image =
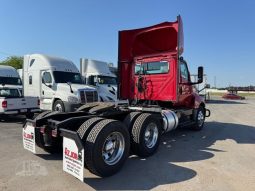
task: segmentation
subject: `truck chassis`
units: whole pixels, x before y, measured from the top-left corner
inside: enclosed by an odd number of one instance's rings
[[[25,125],[32,125],[35,129],[35,139],[36,145],[51,153],[62,151],[62,137],[66,137],[74,140],[79,150],[84,149],[84,165],[88,170],[97,175],[103,177],[110,176],[116,173],[121,168],[131,152],[141,157],[147,157],[153,155],[159,146],[161,135],[178,127],[190,126],[195,130],[201,130],[204,124],[205,117],[210,117],[210,111],[203,107],[196,109],[184,109],[178,108],[170,110],[165,110],[157,106],[151,106],[143,107],[139,106],[131,107],[127,105],[116,105],[112,103],[103,103],[98,102],[84,105],[75,112],[64,113],[50,112],[45,112],[40,114],[33,120],[28,119]]]

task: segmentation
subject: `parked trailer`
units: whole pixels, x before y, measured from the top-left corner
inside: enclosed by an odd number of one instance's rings
[[[203,82],[203,67],[198,67],[198,82],[190,82],[190,74],[187,66],[187,62],[181,57],[183,50],[183,37],[181,16],[178,16],[176,22],[166,22],[146,28],[122,31],[119,32],[119,55],[118,66],[120,79],[119,82],[119,99],[129,99],[129,104],[97,103],[93,103],[87,104],[79,108],[76,112],[62,113],[43,113],[34,120],[28,120],[24,128],[35,132],[34,140],[38,146],[49,152],[53,152],[61,150],[63,136],[63,158],[64,170],[77,177],[78,172],[80,167],[76,169],[77,165],[84,165],[88,170],[97,175],[103,177],[112,175],[119,171],[128,157],[131,149],[133,154],[143,157],[148,157],[154,154],[159,145],[162,134],[180,127],[188,126],[195,130],[201,130],[204,125],[205,117],[209,116],[210,112],[205,106],[203,99],[193,91],[192,85]],[[83,181],[83,176],[79,178]]]

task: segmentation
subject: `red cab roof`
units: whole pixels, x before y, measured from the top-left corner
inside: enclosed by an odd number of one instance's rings
[[[178,16],[177,21],[173,22],[165,22],[152,26],[138,29],[128,30],[119,31],[119,46],[119,62],[128,62],[132,61],[134,57],[140,56],[160,53],[165,52],[175,52],[180,55],[183,53],[184,47],[183,31],[182,20],[180,16]]]

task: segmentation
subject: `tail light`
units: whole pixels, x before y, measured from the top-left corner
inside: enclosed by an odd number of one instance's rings
[[[7,108],[7,101],[5,100],[6,101],[2,101],[2,108]]]
[[[38,99],[38,103],[37,101],[38,106],[40,106],[40,99]]]
[[[40,132],[44,134],[45,132],[45,126],[44,126],[40,128]]]

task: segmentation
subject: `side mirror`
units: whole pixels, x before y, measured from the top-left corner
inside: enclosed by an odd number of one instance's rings
[[[198,83],[202,83],[203,81],[203,67],[201,66],[199,67],[198,68]]]

